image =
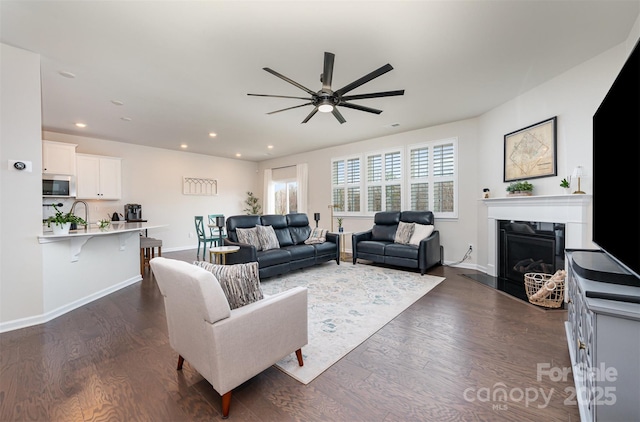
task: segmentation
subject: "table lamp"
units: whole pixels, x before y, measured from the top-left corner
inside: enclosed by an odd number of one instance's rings
[[[219,233],[219,246],[223,246],[222,239],[222,228],[225,224],[225,217],[223,216],[217,216],[216,219],[216,226],[218,227]]]
[[[318,223],[320,219],[320,213],[314,213],[314,219],[316,224],[316,228],[318,228]]]
[[[581,191],[580,180],[580,179],[583,175],[583,170],[582,166],[579,166],[575,167],[572,174],[572,178],[577,178],[578,182],[578,186],[577,190],[572,193],[574,194],[585,194],[585,192]]]

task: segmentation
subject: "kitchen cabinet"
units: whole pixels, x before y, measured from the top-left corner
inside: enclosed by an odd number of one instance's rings
[[[95,199],[116,200],[121,199],[121,158],[82,154],[76,154],[77,178],[77,199]]]
[[[43,173],[47,174],[72,175],[76,175],[76,144],[63,143],[43,140],[42,145],[43,157]]]

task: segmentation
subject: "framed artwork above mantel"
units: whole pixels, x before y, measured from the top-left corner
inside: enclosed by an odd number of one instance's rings
[[[557,143],[556,139],[557,127],[557,115],[551,118],[504,135],[504,182],[555,176],[557,175]]]

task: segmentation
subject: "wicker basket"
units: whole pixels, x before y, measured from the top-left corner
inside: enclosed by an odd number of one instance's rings
[[[530,303],[541,306],[551,308],[559,308],[562,304],[564,297],[565,281],[549,281],[552,276],[551,274],[535,273],[525,273],[524,278],[525,288],[528,299]]]

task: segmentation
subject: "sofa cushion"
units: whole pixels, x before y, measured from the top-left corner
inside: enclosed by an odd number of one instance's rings
[[[434,229],[434,225],[425,225],[416,223],[414,226],[414,230],[412,235],[408,243],[414,245],[419,245],[420,241],[430,236]]]
[[[309,225],[309,221],[307,215],[304,213],[292,213],[286,215],[288,225],[293,244],[299,244],[304,243],[305,240],[308,239],[311,232],[311,228]]]
[[[391,242],[373,241],[362,241],[357,243],[357,248],[359,253],[363,253],[379,255],[384,255],[385,251],[385,246],[389,245]]]
[[[402,245],[397,243],[388,245],[385,249],[385,256],[394,257],[399,257],[409,259],[413,259],[417,260],[418,256],[418,248],[413,245]]]
[[[260,287],[259,275],[257,262],[229,265],[220,265],[214,264],[204,261],[197,261],[193,264],[205,269],[213,274],[219,283],[229,303],[230,309],[235,309],[257,301],[263,299],[263,293]]]
[[[239,243],[247,244],[252,245],[256,248],[256,252],[262,250],[261,244],[257,234],[257,230],[256,226],[251,228],[237,228],[236,233]]]
[[[304,244],[300,245],[293,245],[282,248],[289,252],[291,256],[291,260],[300,260],[308,258],[315,258],[315,248],[311,245],[307,245]]]
[[[313,244],[324,243],[326,240],[326,235],[328,231],[327,229],[315,228],[313,228],[309,236],[304,242],[306,244]]]
[[[261,246],[261,249],[265,251],[272,249],[276,249],[280,247],[276,234],[272,226],[256,226],[257,236]]]
[[[374,224],[379,225],[394,225],[394,226],[398,224],[400,220],[400,212],[377,212],[374,217]]]
[[[260,216],[256,215],[239,215],[237,216],[233,216],[227,219],[226,222],[227,236],[231,241],[235,242],[239,242],[236,231],[237,228],[251,228],[256,226],[260,224]]]
[[[397,228],[394,240],[395,243],[404,244],[408,244],[411,237],[413,233],[415,223],[407,223],[400,221]]]
[[[372,240],[382,241],[387,242],[395,242],[395,236],[397,225],[387,225],[375,224],[372,229]]]
[[[434,225],[434,217],[433,212],[429,211],[403,211],[400,216],[400,221],[404,221],[404,222],[421,224],[428,225]]]
[[[294,243],[291,237],[287,221],[286,216],[282,215],[265,215],[260,218],[263,226],[271,225],[275,231],[278,241],[280,247],[287,246],[294,244]]]
[[[291,259],[291,255],[288,250],[281,248],[277,249],[273,249],[265,251],[261,251],[257,253],[257,259],[259,264],[261,268],[279,264],[288,263]]]

